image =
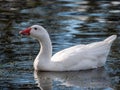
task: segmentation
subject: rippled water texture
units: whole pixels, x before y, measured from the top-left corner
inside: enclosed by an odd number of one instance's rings
[[[39,88],[46,90],[104,90],[110,90],[114,89],[116,90],[120,90],[120,36],[119,38],[120,32],[120,0],[0,0],[0,90],[15,90],[22,89],[35,90],[39,90]],[[37,24],[41,25],[45,27],[49,33],[52,41],[53,47],[53,54],[60,50],[80,43],[85,44],[105,39],[108,35],[116,34],[119,36],[112,46],[111,51],[108,58],[106,63],[105,68],[101,68],[93,70],[82,71],[72,72],[35,72],[33,68],[33,62],[39,50],[39,45],[36,40],[26,37],[21,37],[18,32],[29,26],[34,25],[32,24]]]

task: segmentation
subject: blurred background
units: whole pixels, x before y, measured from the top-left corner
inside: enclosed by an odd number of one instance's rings
[[[37,83],[41,83],[47,79],[41,80],[41,77],[36,80],[41,81],[36,83],[35,76],[33,75],[34,71],[33,66],[33,62],[39,50],[39,45],[37,41],[31,38],[26,37],[22,37],[19,35],[19,31],[24,29],[32,25],[36,24],[44,26],[47,30],[50,35],[52,41],[53,47],[53,54],[60,50],[74,45],[80,44],[86,44],[102,40],[113,34],[119,35],[117,39],[113,44],[109,55],[106,63],[104,73],[107,73],[107,76],[97,77],[100,73],[99,70],[90,71],[86,72],[82,71],[84,73],[77,73],[71,72],[73,76],[80,75],[82,76],[92,74],[92,75],[89,79],[95,83],[100,81],[102,77],[102,82],[104,82],[104,78],[108,78],[109,77],[108,81],[110,84],[103,87],[95,87],[101,85],[98,83],[89,85],[79,81],[84,77],[72,78],[75,84],[77,80],[77,85],[67,86],[64,82],[58,81],[59,75],[53,74],[55,77],[48,76],[49,80],[51,84],[44,82],[43,85],[46,89],[45,90],[98,90],[114,90],[112,89],[119,90],[120,88],[120,32],[120,0],[0,0],[0,90],[10,90],[8,89],[14,90],[18,89],[39,90],[38,86],[41,86]],[[46,77],[51,73],[45,74],[40,72],[37,76],[41,75]],[[99,74],[95,75],[96,71]],[[84,82],[87,77],[85,77]],[[94,82],[94,78],[96,81]],[[66,76],[69,77],[69,75]]]

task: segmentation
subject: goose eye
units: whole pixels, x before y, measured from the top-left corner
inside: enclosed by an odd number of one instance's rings
[[[34,29],[35,30],[37,30],[36,26]]]

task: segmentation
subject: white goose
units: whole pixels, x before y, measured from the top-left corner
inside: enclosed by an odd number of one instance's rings
[[[115,40],[117,36],[115,35],[113,35],[104,40],[99,42],[95,42],[90,44],[84,45],[77,45],[63,50],[59,52],[52,56],[52,48],[51,41],[47,32],[42,26],[36,25],[34,25],[24,30],[19,32],[20,34],[25,35],[31,36],[37,39],[39,42],[41,46],[40,52],[38,54],[35,60],[34,61],[34,68],[35,70],[50,71],[69,71],[80,70],[84,70],[91,69],[99,67],[104,66],[105,63],[110,50],[111,45],[114,40]]]

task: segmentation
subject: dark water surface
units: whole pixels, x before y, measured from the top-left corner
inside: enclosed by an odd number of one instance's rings
[[[46,90],[120,90],[120,36],[119,38],[120,32],[120,0],[50,0],[0,0],[0,90],[15,90],[22,89],[35,90],[39,90],[39,88]],[[100,68],[93,70],[82,71],[70,72],[35,72],[33,68],[33,62],[39,50],[39,44],[33,39],[26,37],[21,37],[18,32],[23,29],[34,24],[38,24],[44,26],[48,31],[50,35],[52,41],[53,47],[53,54],[60,50],[80,43],[85,44],[105,39],[108,35],[117,34],[118,36],[117,40],[113,44],[105,66],[105,68]]]

